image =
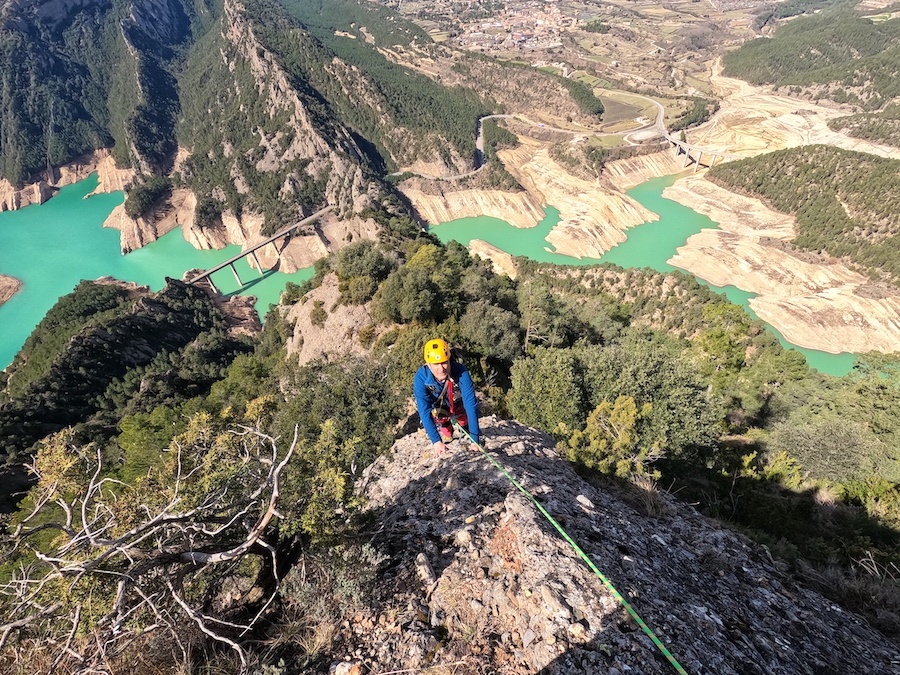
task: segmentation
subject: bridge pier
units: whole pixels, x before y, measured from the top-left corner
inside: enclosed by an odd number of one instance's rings
[[[263,268],[256,254],[255,250],[250,252],[256,264],[258,270],[262,275],[263,271]]]
[[[259,248],[271,243],[280,257],[280,252],[276,241],[283,238],[286,246],[291,233],[306,224],[313,222],[325,214],[333,210],[333,206],[328,206],[292,225],[287,227],[261,242],[231,258],[209,269],[195,277],[186,283],[193,284],[203,279],[209,279],[212,286],[211,274],[227,266],[231,267],[234,276],[238,284],[243,288],[244,284],[234,265],[236,261],[245,256],[252,255],[260,271],[263,272],[262,266],[255,252]]]
[[[243,286],[243,283],[233,263],[230,263],[229,266],[230,267],[239,286]]]
[[[696,173],[700,166],[700,164],[702,160],[703,152],[700,150],[698,150],[698,156],[696,160],[693,172]]]
[[[682,166],[683,169],[687,166],[691,159],[690,155],[690,151],[686,148],[684,148],[685,157]]]

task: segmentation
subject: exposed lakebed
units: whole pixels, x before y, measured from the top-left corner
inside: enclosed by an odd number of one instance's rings
[[[662,192],[677,180],[677,174],[649,180],[629,190],[627,194],[648,209],[659,215],[659,219],[628,230],[626,241],[607,252],[600,258],[577,258],[554,252],[545,238],[559,221],[559,211],[547,206],[545,218],[533,228],[516,228],[500,219],[489,217],[464,218],[435,226],[432,232],[443,241],[455,240],[467,246],[472,239],[480,239],[514,256],[523,256],[536,261],[570,265],[587,265],[606,262],[625,267],[650,268],[664,273],[678,269],[667,262],[689,237],[704,229],[713,229],[719,226],[711,219],[689,208],[662,196]],[[856,356],[848,353],[834,354],[798,347],[789,343],[772,327],[768,327],[783,345],[801,351],[811,366],[822,372],[839,376],[851,371]],[[730,301],[743,307],[755,317],[748,302],[754,295],[733,286],[717,287],[698,280],[714,290],[724,294]]]

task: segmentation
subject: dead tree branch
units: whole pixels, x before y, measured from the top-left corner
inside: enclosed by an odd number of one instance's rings
[[[21,565],[13,578],[0,587],[0,607],[8,621],[0,626],[0,649],[17,649],[28,640],[43,636],[45,645],[52,645],[51,671],[57,672],[63,662],[78,663],[76,673],[107,669],[108,662],[154,632],[166,631],[187,657],[183,633],[190,624],[208,637],[233,649],[246,670],[248,658],[239,640],[253,629],[275,597],[277,588],[250,621],[234,621],[211,610],[206,591],[198,593],[198,588],[218,588],[239,560],[252,555],[269,561],[276,570],[276,546],[264,539],[279,516],[282,478],[298,445],[297,429],[287,451],[279,451],[277,440],[256,428],[242,427],[232,434],[238,455],[233,469],[213,464],[216,475],[210,478],[197,455],[185,463],[186,453],[178,451],[167,496],[148,491],[146,501],[134,504],[142,486],[127,486],[104,475],[103,457],[99,450],[87,486],[77,495],[59,496],[57,482],[35,487],[34,507],[9,535]],[[47,549],[42,532],[57,532],[55,543]],[[91,596],[91,611],[69,599]],[[98,616],[97,607],[106,604],[106,611]],[[123,504],[132,505],[127,515]]]

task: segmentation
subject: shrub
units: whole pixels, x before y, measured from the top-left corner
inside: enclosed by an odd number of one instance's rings
[[[536,348],[532,357],[519,359],[513,363],[511,372],[512,388],[508,397],[509,411],[522,423],[540,428],[549,433],[566,434],[568,429],[580,428],[584,422],[586,396],[583,386],[583,376],[577,359],[572,351],[566,349]]]
[[[337,254],[335,269],[339,281],[346,281],[359,277],[368,277],[377,282],[384,280],[392,270],[391,262],[378,248],[374,242],[366,241],[360,241],[346,247]]]
[[[638,407],[632,397],[620,396],[613,402],[603,401],[589,415],[584,430],[575,430],[568,440],[568,459],[604,474],[613,474],[621,479],[636,476],[659,478],[659,472],[651,472],[649,465],[663,456],[661,439],[650,436],[649,421],[652,405],[648,403]]]
[[[129,191],[124,206],[127,215],[134,219],[145,216],[157,201],[171,194],[172,184],[168,178],[160,176],[152,176],[145,183],[133,185]]]
[[[320,328],[324,327],[328,314],[324,307],[324,302],[321,300],[314,300],[314,306],[310,313],[310,320],[313,325]]]

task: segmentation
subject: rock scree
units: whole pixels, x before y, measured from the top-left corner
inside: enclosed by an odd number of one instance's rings
[[[609,590],[534,506],[478,449],[458,440],[440,457],[433,456],[427,439],[421,430],[397,441],[390,452],[367,468],[356,487],[374,522],[371,543],[384,558],[371,614],[359,621],[345,622],[339,641],[344,657],[331,663],[329,673],[367,672],[672,674],[677,672]],[[490,454],[545,507],[631,605],[687,672],[693,675],[847,673],[881,675],[900,672],[900,649],[863,620],[789,577],[771,560],[764,548],[710,520],[663,492],[597,487],[584,480],[554,449],[552,438],[519,423],[482,418],[484,444]]]

